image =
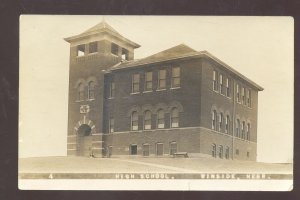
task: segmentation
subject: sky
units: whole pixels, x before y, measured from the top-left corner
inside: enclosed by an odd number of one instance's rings
[[[198,51],[206,50],[250,79],[262,86],[266,90],[259,92],[258,103],[258,128],[257,161],[262,162],[272,162],[276,163],[293,162],[293,142],[294,132],[293,128],[294,86],[294,21],[292,17],[229,17],[179,16],[89,16],[45,15],[21,15],[20,20],[20,78],[19,92],[20,96],[19,107],[19,157],[66,156],[67,140],[67,121],[69,66],[69,44],[63,38],[79,34],[100,22],[104,20],[125,37],[141,45],[135,52],[136,59],[145,57],[183,43]]]

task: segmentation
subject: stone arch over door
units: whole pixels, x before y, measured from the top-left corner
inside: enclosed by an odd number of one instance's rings
[[[96,132],[94,123],[90,120],[85,117],[83,119],[77,122],[75,127],[74,128],[77,140],[77,156],[82,156],[87,157],[91,155],[92,151],[93,134],[97,133]]]

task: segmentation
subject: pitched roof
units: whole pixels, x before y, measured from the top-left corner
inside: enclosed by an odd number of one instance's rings
[[[77,39],[93,35],[105,32],[109,33],[109,34],[114,36],[130,44],[135,48],[141,47],[140,46],[140,45],[124,37],[120,34],[113,28],[107,23],[104,21],[101,22],[92,27],[80,34],[66,38],[64,39],[68,42],[70,42],[76,39]]]
[[[158,63],[166,61],[182,59],[187,58],[195,58],[204,57],[209,58],[213,60],[218,63],[226,69],[237,76],[241,78],[262,92],[263,88],[234,69],[233,68],[214,56],[210,53],[206,51],[197,51],[191,48],[184,44],[181,44],[176,46],[147,57],[141,59],[129,61],[124,61],[117,64],[111,67],[110,70],[115,70],[128,68],[142,66],[142,65]]]

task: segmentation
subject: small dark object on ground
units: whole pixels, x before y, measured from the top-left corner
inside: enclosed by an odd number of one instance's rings
[[[184,156],[186,159],[188,157],[188,153],[186,152],[177,152],[173,154],[173,157]]]

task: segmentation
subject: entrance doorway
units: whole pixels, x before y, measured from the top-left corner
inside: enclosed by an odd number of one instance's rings
[[[92,140],[91,131],[91,127],[86,124],[82,124],[78,129],[78,155],[81,156],[89,157],[91,155],[92,151]]]
[[[163,143],[157,143],[156,146],[156,155],[158,156],[162,156],[163,154]]]
[[[132,144],[131,146],[130,144],[130,155],[137,155],[137,145],[136,144]]]

